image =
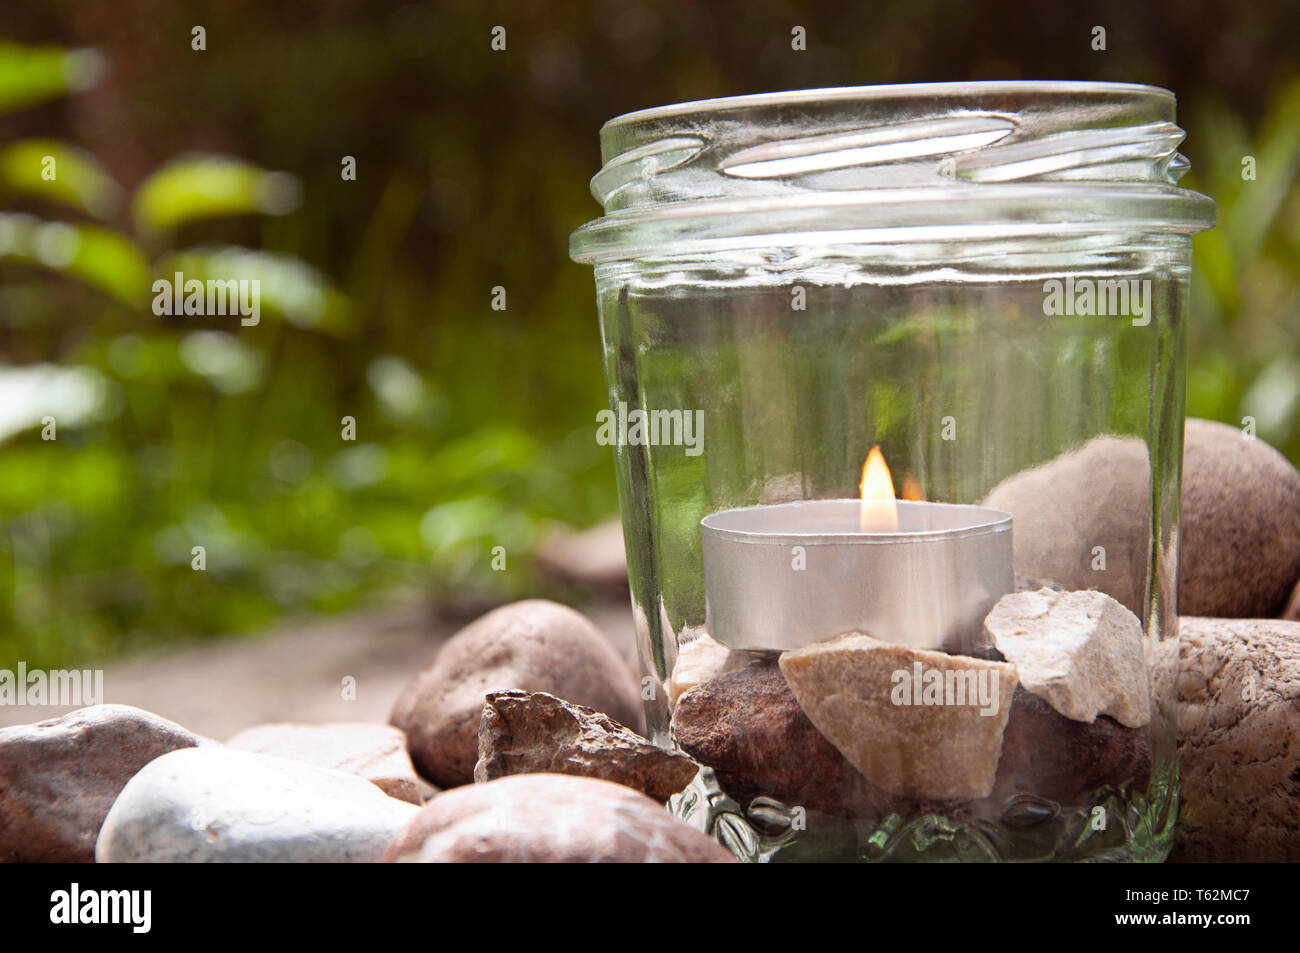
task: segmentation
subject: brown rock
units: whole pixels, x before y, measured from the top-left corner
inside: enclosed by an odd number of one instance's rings
[[[1300,623],[1271,620],[1223,620],[1183,617],[1181,621],[1182,663],[1179,684],[1179,740],[1182,802],[1171,861],[1247,861],[1292,862],[1300,860]]]
[[[1018,686],[1014,694],[1009,718],[1005,729],[994,792],[999,799],[1018,794],[1034,794],[1069,805],[1085,804],[1089,795],[1105,786],[1143,791],[1150,781],[1151,749],[1145,728],[1128,728],[1103,714],[1090,723],[1074,720],[1058,713],[1046,700]]]
[[[409,755],[420,773],[442,788],[470,783],[478,753],[478,726],[486,693],[510,689],[549,693],[609,714],[614,719],[639,731],[644,723],[637,682],[608,641],[583,615],[567,607],[543,600],[528,600],[498,608],[465,627],[446,643],[435,660],[405,687],[392,712],[390,722],[407,733]]]
[[[238,733],[225,743],[229,747],[301,761],[321,767],[346,771],[366,779],[394,798],[422,806],[425,797],[406,749],[406,737],[400,730],[391,726],[363,723],[336,723],[317,725],[279,723],[258,726]]]
[[[1038,467],[1011,476],[994,487],[984,504],[1014,514],[1014,568],[1017,576],[1051,579],[1068,590],[1099,589],[1142,617],[1147,572],[1150,492],[1150,467],[1146,442],[1134,437],[1101,436]],[[1106,569],[1094,571],[1094,547],[1105,547]]]
[[[122,705],[96,705],[44,722],[0,729],[0,862],[92,862],[99,831],[113,802],[129,780],[150,761],[173,750],[198,746],[200,739],[182,727],[144,710]]]
[[[623,785],[597,779],[553,774],[529,774],[507,777],[439,794],[394,838],[383,859],[388,862],[555,863],[735,862],[732,855],[704,834],[675,819],[651,799]]]
[[[986,797],[992,790],[1016,676],[1013,665],[884,642],[862,633],[848,633],[781,654],[780,667],[797,701],[812,723],[874,786],[903,797],[954,800]]]
[[[768,665],[731,671],[681,695],[673,714],[671,736],[680,747],[699,762],[711,766],[721,787],[743,807],[757,796],[768,796],[789,805],[844,816],[874,816],[883,811],[885,799],[808,720],[774,661]]]
[[[1182,615],[1261,618],[1281,615],[1300,573],[1300,473],[1282,454],[1261,440],[1247,438],[1237,427],[1192,418],[1187,421],[1182,493],[1179,610]]]
[[[1180,529],[1181,539],[1179,610],[1182,614],[1234,617],[1273,617],[1281,614],[1300,575],[1300,473],[1281,454],[1258,439],[1247,439],[1236,427],[1192,418],[1186,422]],[[1016,574],[1049,578],[1072,590],[1096,588],[1112,596],[1140,617],[1143,612],[1149,518],[1150,464],[1145,442],[1135,437],[1102,436],[1045,464],[1007,478],[990,492],[985,504],[1011,512],[1015,517],[1014,561]],[[1093,570],[1093,547],[1105,547],[1106,570]]]
[[[689,785],[699,767],[687,756],[662,749],[603,714],[544,693],[508,691],[487,694],[479,729],[479,758],[473,777],[479,783],[510,775],[529,773],[552,773],[597,778],[629,786],[663,803]]]

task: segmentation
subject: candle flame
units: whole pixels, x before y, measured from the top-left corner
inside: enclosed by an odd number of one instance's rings
[[[903,500],[912,501],[925,501],[926,498],[923,490],[919,482],[909,471],[905,476],[902,489],[900,495]]]
[[[864,464],[860,487],[861,493],[860,528],[862,532],[898,532],[897,504],[891,474],[878,445],[872,448]]]

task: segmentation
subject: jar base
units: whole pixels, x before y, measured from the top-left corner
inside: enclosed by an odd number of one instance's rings
[[[896,813],[878,819],[853,820],[788,808],[771,798],[757,797],[742,807],[721,789],[710,769],[704,768],[689,788],[669,800],[668,810],[686,823],[708,834],[745,862],[846,862],[879,863],[944,862],[1035,862],[1162,863],[1172,848],[1178,804],[1177,766],[1163,765],[1154,772],[1148,789],[1140,792],[1100,790],[1083,806],[1067,808],[1043,798],[1023,794],[1001,802],[1001,816],[987,816],[962,807],[948,814],[928,813],[906,818]]]

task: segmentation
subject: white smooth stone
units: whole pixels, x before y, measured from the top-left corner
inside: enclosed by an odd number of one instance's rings
[[[418,812],[417,806],[389,797],[371,783],[351,774],[273,756],[219,747],[202,747],[171,752],[149,763],[127,783],[107,815],[96,845],[97,862],[378,862],[392,836]]]

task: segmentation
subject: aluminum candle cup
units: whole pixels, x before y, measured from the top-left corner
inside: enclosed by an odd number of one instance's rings
[[[734,649],[794,649],[850,631],[860,631],[890,642],[969,654],[987,648],[982,621],[1000,597],[1013,590],[1012,517],[1008,513],[983,507],[908,501],[897,502],[899,532],[873,533],[859,530],[859,499],[807,501],[732,509],[713,514],[702,520],[703,559],[707,604],[706,628],[713,638]]]

